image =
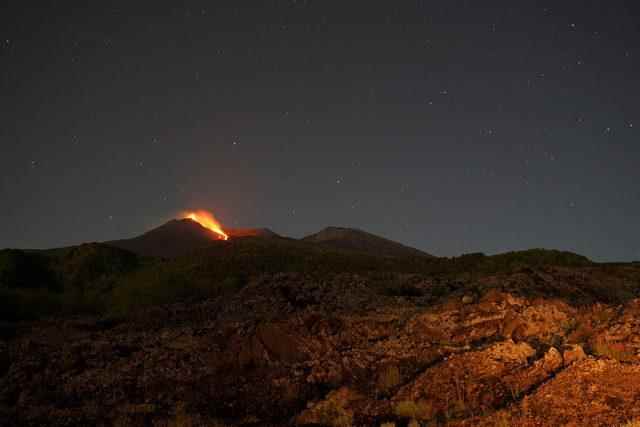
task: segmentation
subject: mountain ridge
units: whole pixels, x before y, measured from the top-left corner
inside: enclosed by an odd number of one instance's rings
[[[191,219],[173,219],[140,235],[131,238],[108,241],[105,244],[133,252],[139,255],[146,256],[169,258],[180,256],[224,242],[219,235]],[[416,256],[421,257],[433,257],[430,254],[377,235],[358,229],[345,227],[329,226],[317,232],[296,240],[307,243],[317,244],[329,249],[346,250],[375,256],[394,257]],[[243,238],[263,238],[270,239],[283,237],[267,228],[230,228],[225,230],[230,239]]]
[[[349,250],[359,252],[365,252],[372,255],[381,256],[390,256],[394,257],[407,256],[434,257],[432,255],[420,250],[380,236],[355,228],[332,226],[328,226],[318,232],[306,236],[301,239],[302,241],[318,243],[336,249]]]

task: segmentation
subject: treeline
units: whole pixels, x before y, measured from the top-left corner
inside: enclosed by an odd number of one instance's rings
[[[216,245],[176,259],[141,258],[127,251],[96,243],[67,248],[45,251],[0,250],[0,321],[11,322],[36,319],[44,316],[76,314],[124,314],[140,306],[167,303],[183,300],[208,298],[237,291],[252,278],[266,273],[297,272],[319,277],[340,273],[408,273],[455,278],[461,276],[467,279],[527,267],[546,265],[583,266],[592,264],[587,258],[567,252],[537,249],[490,256],[478,253],[451,258],[416,257],[377,257],[354,251],[327,249],[321,246],[291,239],[274,239],[246,238],[231,241],[226,245]]]

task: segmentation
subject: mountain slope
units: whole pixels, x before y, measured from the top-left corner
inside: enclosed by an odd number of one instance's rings
[[[225,231],[231,238],[240,237],[260,237],[267,238],[282,237],[268,228],[231,228],[229,229],[225,229]]]
[[[401,257],[406,256],[432,256],[415,248],[409,247],[388,239],[383,238],[361,230],[349,228],[337,227],[327,227],[319,232],[305,237],[301,240],[316,243],[336,249],[349,250],[366,253],[370,255],[381,256]]]
[[[137,237],[107,242],[106,244],[133,252],[139,255],[171,258],[187,254],[222,242],[217,234],[190,219],[174,219]],[[225,230],[230,238],[251,237],[272,238],[281,236],[266,228],[237,228]]]
[[[176,219],[168,222],[139,236],[133,238],[106,242],[106,244],[130,251],[142,256],[173,257],[183,255],[208,246],[216,242],[220,242],[218,235],[194,221],[189,219]]]

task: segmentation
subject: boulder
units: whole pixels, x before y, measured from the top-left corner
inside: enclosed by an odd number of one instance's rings
[[[566,349],[564,350],[563,355],[564,366],[568,366],[574,363],[582,360],[587,357],[584,351],[582,346],[577,344],[572,345],[568,345]]]

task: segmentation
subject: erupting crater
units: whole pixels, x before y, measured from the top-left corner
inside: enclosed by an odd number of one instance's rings
[[[186,219],[190,219],[198,223],[202,226],[210,230],[218,235],[220,240],[228,240],[229,236],[223,229],[220,223],[210,212],[203,210],[197,210],[195,211],[189,211],[183,213],[182,217]]]

